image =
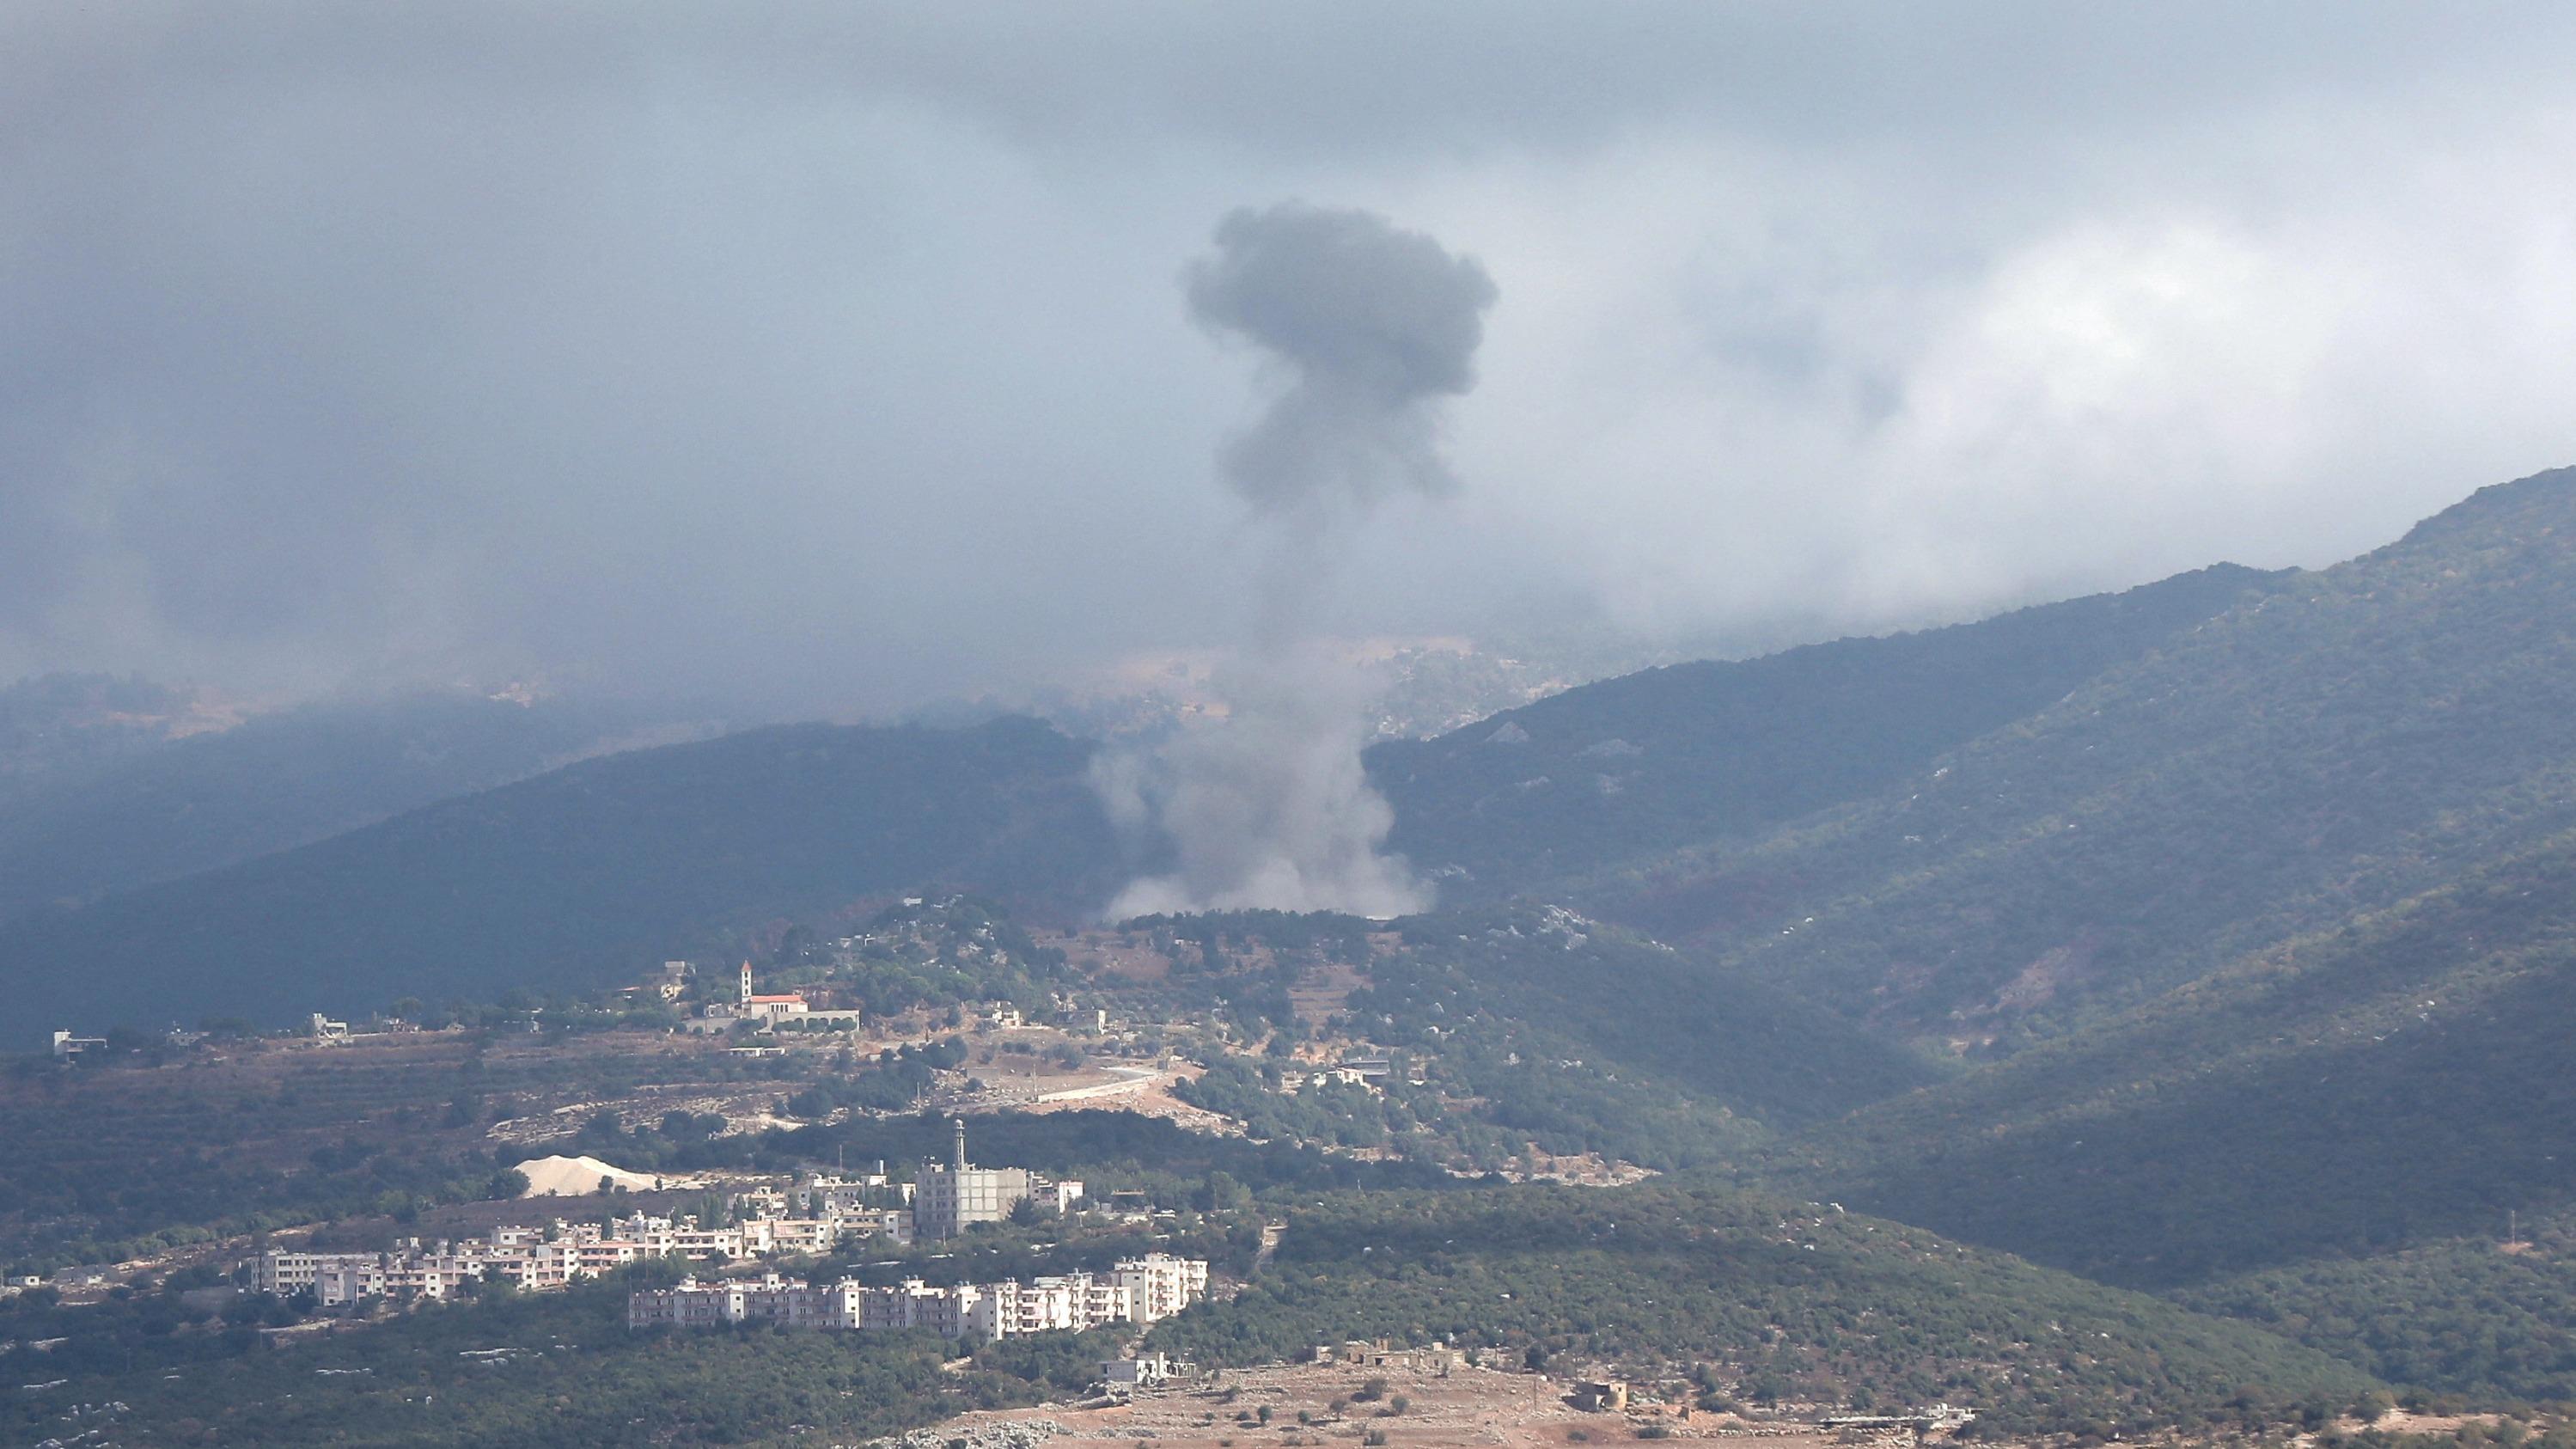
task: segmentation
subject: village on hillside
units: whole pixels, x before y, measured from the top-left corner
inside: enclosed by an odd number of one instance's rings
[[[357,1020],[316,1012],[298,1032],[256,1035],[215,1023],[148,1042],[60,1033],[52,1057],[64,1080],[113,1095],[145,1131],[154,1078],[184,1073],[195,1090],[291,1105],[272,1115],[315,1169],[335,1166],[356,1134],[401,1120],[426,1160],[489,1162],[485,1177],[310,1225],[279,1221],[23,1274],[12,1288],[94,1305],[159,1279],[216,1316],[257,1315],[280,1348],[511,1295],[554,1296],[621,1282],[624,1330],[637,1335],[928,1333],[974,1355],[979,1346],[1089,1335],[1091,1404],[1046,1433],[1126,1432],[1101,1415],[1158,1423],[1212,1393],[1277,1382],[1281,1409],[1315,1385],[1299,1423],[1423,1439],[1458,1392],[1493,1381],[1512,1416],[1553,1423],[1605,1416],[1647,1436],[1733,1432],[1703,1409],[1710,1391],[1606,1359],[1570,1377],[1421,1338],[1352,1338],[1349,1329],[1274,1352],[1273,1379],[1197,1365],[1153,1336],[1203,1303],[1234,1300],[1267,1265],[1283,1230],[1223,1168],[1164,1178],[1150,1155],[1107,1182],[969,1155],[981,1122],[1042,1157],[1077,1156],[1090,1138],[1155,1130],[1249,1154],[1293,1150],[1336,1172],[1434,1173],[1435,1179],[1618,1185],[1651,1175],[1635,1163],[1503,1137],[1486,1120],[1488,1087],[1457,1070],[1460,1021],[1355,1009],[1404,943],[1368,927],[1149,923],[1082,933],[1030,933],[965,899],[906,898],[850,934],[781,941],[767,964],[664,962],[635,982],[592,997],[439,1008],[408,1001]],[[475,1084],[427,1121],[396,1085],[437,1073]],[[1560,911],[1531,922],[1541,944],[1583,941],[1581,918]],[[1369,1427],[1410,1401],[1367,1386],[1392,1376],[1416,1386],[1417,1418]],[[848,1165],[849,1134],[913,1145]],[[1946,1433],[1967,1421],[1943,1408],[1922,1424]]]

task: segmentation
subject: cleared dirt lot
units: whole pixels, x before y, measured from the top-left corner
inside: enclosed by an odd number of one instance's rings
[[[1650,1424],[1665,1438],[1757,1440],[1786,1449],[1821,1449],[1864,1442],[1802,1424],[1749,1423],[1729,1415],[1681,1415],[1678,1410],[1650,1407],[1623,1414],[1578,1411],[1563,1401],[1572,1384],[1565,1378],[1465,1367],[1448,1375],[1328,1365],[1295,1365],[1224,1371],[1210,1383],[1145,1392],[1129,1406],[1095,1409],[1043,1408],[973,1414],[942,1428],[963,1438],[968,1428],[1018,1420],[1050,1420],[1071,1432],[1046,1442],[1064,1449],[1128,1449],[1141,1442],[1159,1449],[1257,1449],[1358,1445],[1371,1430],[1384,1434],[1388,1449],[1463,1449],[1467,1446],[1512,1446],[1516,1449],[1639,1442]],[[1386,1395],[1371,1403],[1352,1398],[1372,1376],[1387,1380]],[[1398,1396],[1408,1401],[1401,1413],[1386,1412]],[[1911,1435],[1894,1435],[1887,1444],[1911,1444]],[[1331,1407],[1335,1399],[1353,1399],[1337,1415]],[[1256,1417],[1263,1406],[1273,1415],[1265,1427]]]

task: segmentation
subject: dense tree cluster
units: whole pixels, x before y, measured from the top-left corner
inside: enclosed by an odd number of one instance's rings
[[[1790,1145],[1781,1164],[1812,1190],[2103,1278],[2172,1287],[2317,1258],[2360,1258],[2455,1235],[2500,1232],[2510,1210],[2539,1211],[2576,1201],[2576,1078],[2565,1069],[2576,1009],[2576,834],[2502,860],[2401,908],[2258,955],[2172,999],[2070,1035],[1937,1090],[1890,1101]]]
[[[2467,1405],[2576,1401],[2576,1231],[2556,1218],[2523,1225],[2524,1237],[2509,1250],[2497,1234],[2432,1243],[2375,1258],[2315,1261],[2201,1285],[2171,1296],[2195,1310],[2241,1318],[2357,1364],[2392,1384],[2411,1386],[2420,1394]]]
[[[892,1112],[912,1108],[935,1085],[937,1072],[963,1066],[968,1054],[961,1038],[950,1038],[942,1041],[891,1048],[879,1053],[872,1064],[849,1075],[825,1075],[787,1100],[788,1112],[800,1118],[821,1119],[844,1107],[866,1112]]]

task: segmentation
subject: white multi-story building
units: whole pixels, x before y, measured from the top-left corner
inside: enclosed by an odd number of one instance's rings
[[[316,1253],[273,1250],[260,1255],[254,1274],[254,1286],[257,1291],[287,1297],[315,1287],[322,1273],[376,1261],[381,1255],[373,1253]]]
[[[964,1338],[972,1328],[973,1317],[985,1291],[980,1286],[968,1284],[934,1288],[917,1279],[909,1279],[893,1288],[860,1288],[859,1316],[854,1326],[867,1331],[914,1329],[927,1329],[949,1338]]]
[[[735,1230],[740,1234],[743,1254],[761,1256],[785,1253],[818,1255],[832,1251],[838,1244],[847,1226],[841,1218],[833,1217],[811,1219],[763,1218],[746,1220]]]
[[[526,1291],[548,1291],[646,1259],[677,1258],[694,1262],[830,1252],[847,1236],[885,1232],[907,1241],[909,1221],[899,1210],[874,1210],[853,1217],[828,1214],[812,1218],[753,1217],[729,1227],[702,1228],[694,1219],[659,1217],[639,1212],[603,1223],[500,1226],[482,1238],[429,1244],[410,1238],[383,1252],[322,1253],[276,1249],[262,1253],[253,1266],[255,1288],[284,1298],[309,1291],[322,1306],[339,1306],[372,1296],[452,1297],[466,1280],[506,1281]]]
[[[909,1202],[915,1185],[894,1181],[882,1160],[869,1172],[849,1177],[812,1172],[799,1177],[793,1190],[793,1208],[800,1215],[821,1216],[837,1213],[850,1215]]]
[[[1205,1260],[1185,1259],[1154,1252],[1139,1258],[1120,1260],[1113,1269],[1113,1278],[1132,1294],[1134,1321],[1149,1322],[1174,1315],[1208,1295],[1209,1265]]]
[[[953,1148],[949,1163],[923,1162],[916,1176],[911,1204],[916,1240],[937,1241],[957,1236],[974,1223],[1002,1222],[1017,1203],[1030,1195],[1030,1174],[1024,1169],[991,1169],[974,1167],[967,1158],[964,1120],[952,1118]]]
[[[911,1189],[912,1236],[918,1241],[937,1241],[957,1236],[972,1224],[1003,1222],[1021,1201],[1033,1199],[1061,1213],[1085,1196],[1081,1181],[1056,1181],[1020,1168],[978,1168],[967,1161],[964,1119],[952,1118],[953,1145],[950,1162],[922,1162]]]
[[[466,1280],[504,1281],[526,1291],[549,1291],[640,1256],[631,1244],[607,1244],[592,1227],[587,1238],[568,1232],[547,1239],[532,1229],[500,1227],[483,1240],[428,1244],[410,1238],[383,1252],[321,1253],[272,1250],[261,1255],[254,1266],[254,1287],[284,1297],[310,1291],[321,1306],[340,1306],[368,1297],[411,1295],[434,1300],[453,1297]]]
[[[1157,1254],[1120,1262],[1110,1275],[1077,1274],[991,1284],[932,1287],[915,1278],[891,1287],[869,1287],[847,1280],[822,1290],[775,1278],[704,1284],[689,1279],[673,1289],[641,1291],[630,1296],[629,1327],[698,1326],[754,1320],[859,1331],[929,1330],[951,1338],[995,1338],[1157,1321],[1204,1297],[1207,1263]]]

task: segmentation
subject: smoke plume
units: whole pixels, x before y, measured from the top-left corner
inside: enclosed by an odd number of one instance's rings
[[[1481,265],[1367,211],[1322,209],[1295,202],[1229,214],[1215,231],[1216,252],[1188,270],[1185,290],[1193,319],[1219,336],[1258,347],[1277,390],[1260,417],[1223,448],[1220,471],[1264,527],[1258,626],[1240,665],[1216,681],[1225,719],[1181,735],[1158,758],[1106,757],[1096,777],[1114,815],[1130,827],[1160,826],[1177,854],[1173,872],[1134,881],[1110,907],[1112,916],[1205,909],[1337,910],[1382,917],[1427,909],[1431,891],[1382,848],[1394,815],[1363,774],[1365,680],[1309,637],[1312,606],[1331,586],[1338,558],[1377,502],[1402,491],[1438,496],[1456,487],[1439,449],[1440,403],[1471,390],[1484,313],[1499,295]]]
[[[1222,460],[1229,484],[1258,508],[1275,511],[1338,495],[1363,505],[1405,487],[1436,495],[1455,487],[1437,448],[1437,401],[1470,391],[1483,314],[1498,294],[1482,267],[1471,259],[1451,256],[1428,235],[1398,230],[1375,214],[1286,203],[1264,211],[1239,210],[1216,230],[1217,255],[1192,267],[1186,283],[1190,311],[1201,326],[1255,343],[1289,371],[1291,379],[1258,423],[1229,444]]]

